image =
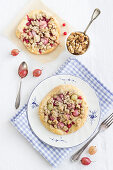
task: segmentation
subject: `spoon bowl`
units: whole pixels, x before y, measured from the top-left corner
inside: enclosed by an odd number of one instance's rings
[[[28,67],[26,62],[22,62],[19,67],[18,70],[18,75],[22,78],[26,77],[28,73]]]
[[[26,62],[22,62],[19,67],[18,70],[18,74],[20,77],[22,79],[27,76],[28,72],[28,67]],[[22,81],[20,81],[20,85],[18,93],[16,99],[15,106],[16,110],[19,106],[20,104],[20,97],[21,87]]]

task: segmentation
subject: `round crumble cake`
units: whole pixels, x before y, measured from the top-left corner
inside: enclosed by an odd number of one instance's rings
[[[46,95],[40,104],[38,113],[41,121],[46,128],[52,132],[59,135],[63,135],[71,133],[76,131],[83,126],[87,118],[88,111],[88,107],[86,102],[80,90],[75,87],[76,86],[70,85],[60,85],[56,87]]]
[[[59,25],[54,17],[51,16],[47,13],[43,11],[33,10],[35,11],[32,11],[22,19],[22,20],[18,26],[16,32],[17,37],[22,40],[22,41],[27,48],[31,53],[38,54],[44,54],[49,53],[55,49],[59,44],[60,29]]]

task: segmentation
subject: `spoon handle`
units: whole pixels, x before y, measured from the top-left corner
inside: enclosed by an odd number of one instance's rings
[[[86,32],[93,21],[98,17],[101,12],[98,8],[96,8],[93,13],[91,17],[91,19],[89,23],[84,32],[85,35],[86,33]]]
[[[18,93],[16,99],[15,103],[15,107],[17,110],[20,104],[20,97],[21,85],[22,81],[20,81],[20,85]]]

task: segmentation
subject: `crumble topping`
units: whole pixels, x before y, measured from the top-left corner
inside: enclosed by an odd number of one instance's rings
[[[67,44],[67,48],[69,52],[75,55],[80,55],[86,52],[87,49],[89,45],[89,40],[88,36],[80,32],[72,32],[67,39],[66,46]]]
[[[39,14],[35,15],[31,18],[27,15],[27,22],[24,28],[22,33],[21,34],[21,39],[27,48],[30,48],[34,51],[36,48],[39,54],[40,54],[44,52],[49,49],[53,48],[53,47],[58,45],[59,43],[59,34],[56,23],[55,24],[55,19],[51,16],[47,15],[46,13],[41,11]]]
[[[83,100],[82,96],[77,95],[74,91],[64,91],[66,92],[61,92],[58,94],[53,95],[47,102],[43,109],[44,119],[45,122],[57,129],[60,129],[68,133],[68,132],[73,125],[77,126],[81,125],[81,119],[84,118],[84,111]]]

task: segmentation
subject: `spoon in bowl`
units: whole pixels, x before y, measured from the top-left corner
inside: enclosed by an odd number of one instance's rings
[[[73,32],[67,37],[66,41],[66,45],[67,49],[71,54],[76,55],[80,55],[86,52],[89,46],[89,38],[86,34],[86,32],[93,21],[98,17],[101,12],[98,8],[96,8],[93,13],[91,17],[91,19],[84,32]]]
[[[20,104],[20,93],[21,89],[22,79],[27,76],[28,72],[28,67],[26,62],[22,62],[19,67],[18,70],[18,75],[19,75],[21,79],[18,93],[16,99],[15,103],[15,107],[17,110]]]

